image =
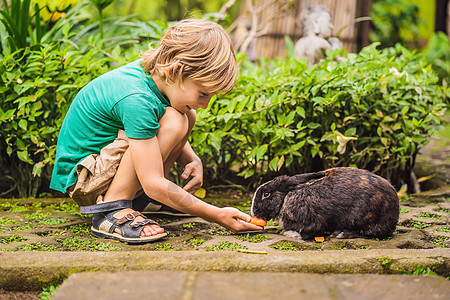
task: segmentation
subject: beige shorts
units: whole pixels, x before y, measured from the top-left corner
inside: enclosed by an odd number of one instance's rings
[[[123,155],[128,148],[128,139],[123,130],[119,130],[117,138],[113,142],[101,149],[100,154],[92,154],[88,156],[76,166],[76,171],[78,175],[78,179],[75,184],[68,188],[68,194],[80,206],[86,206],[95,204],[99,195],[105,194],[109,187],[116,173]]]

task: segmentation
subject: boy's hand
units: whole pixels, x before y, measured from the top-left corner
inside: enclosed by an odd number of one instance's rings
[[[183,174],[181,175],[183,179],[188,179],[190,176],[191,178],[187,184],[183,187],[183,189],[191,194],[193,194],[202,186],[203,182],[203,168],[202,164],[200,160],[194,160],[189,163],[185,165],[185,168]]]
[[[217,222],[218,223],[234,233],[241,231],[256,230],[262,230],[264,227],[259,226],[249,223],[251,218],[250,216],[242,212],[235,208],[230,207],[220,208],[221,212]]]

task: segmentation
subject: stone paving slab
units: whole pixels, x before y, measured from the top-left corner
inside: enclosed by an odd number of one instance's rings
[[[332,251],[307,251],[260,254],[251,254],[234,251],[211,252],[193,251],[160,252],[154,251],[86,252],[16,252],[0,253],[0,274],[5,275],[0,277],[0,287],[6,290],[39,290],[43,286],[52,283],[60,283],[71,274],[89,271],[104,271],[111,272],[115,271],[148,270],[189,271],[207,272],[211,271],[224,272],[282,272],[305,273],[345,273],[398,274],[407,273],[412,274],[415,267],[421,266],[425,269],[429,268],[444,276],[450,276],[450,254],[448,249],[437,248],[435,249],[395,249]]]
[[[241,272],[224,273],[212,272],[162,271],[127,271],[112,273],[102,272],[73,274],[64,282],[53,297],[52,300],[79,299],[123,299],[127,297],[134,299],[147,299],[172,300],[176,299],[189,300],[231,299],[235,300],[264,299],[317,299],[376,300],[383,299],[387,300],[410,299],[450,299],[450,282],[442,277],[430,276],[368,275],[328,274],[324,275],[295,273],[263,273]]]

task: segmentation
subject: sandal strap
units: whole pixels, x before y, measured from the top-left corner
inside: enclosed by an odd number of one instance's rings
[[[87,206],[81,206],[80,209],[81,214],[91,214],[95,213],[108,212],[110,211],[123,209],[132,207],[132,201],[128,200],[118,200],[120,201],[105,202],[93,205]]]
[[[119,225],[121,225],[127,222],[132,221],[137,217],[143,215],[140,212],[136,211],[132,212],[134,213],[129,213],[125,215],[120,219],[118,219],[115,223]],[[144,215],[143,217],[145,218]]]

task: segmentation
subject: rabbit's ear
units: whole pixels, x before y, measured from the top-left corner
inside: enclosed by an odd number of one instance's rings
[[[288,191],[293,189],[295,188],[299,185],[307,182],[314,179],[318,179],[326,176],[325,172],[321,171],[321,172],[308,173],[304,174],[300,174],[292,176],[285,178],[285,179],[280,186],[280,190],[284,191]]]

